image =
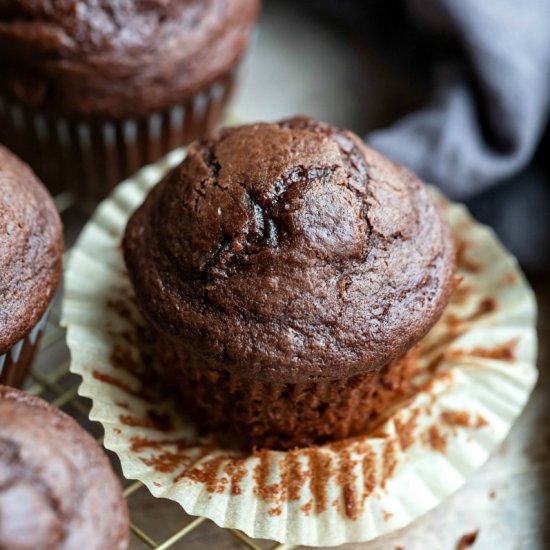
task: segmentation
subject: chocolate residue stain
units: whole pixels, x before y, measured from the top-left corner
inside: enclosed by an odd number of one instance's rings
[[[462,269],[469,272],[474,273],[478,273],[482,269],[481,265],[471,260],[466,257],[466,252],[471,248],[475,247],[475,243],[470,242],[462,240],[460,240],[456,243],[457,261],[457,266]]]
[[[158,413],[153,410],[149,410],[144,418],[135,417],[130,415],[120,415],[120,421],[124,424],[133,427],[138,427],[158,430],[164,432],[169,431],[172,427],[171,418],[168,414]]]
[[[306,480],[311,476],[311,472],[303,469],[299,460],[300,452],[298,451],[288,451],[283,460],[281,466],[281,470],[282,488],[288,501],[296,501],[300,499],[300,493],[302,488],[305,484]]]
[[[271,471],[270,451],[265,451],[256,451],[251,455],[258,458],[258,462],[254,470],[253,476],[255,482],[254,493],[267,502],[273,502],[278,499],[281,488],[277,483],[269,484],[269,475]]]
[[[186,467],[194,461],[185,451],[194,448],[196,445],[186,440],[181,439],[177,440],[157,440],[138,437],[133,437],[131,440],[131,451],[135,453],[139,453],[147,449],[160,450],[162,451],[150,457],[139,457],[144,464],[155,469],[158,473],[172,473],[183,466]],[[205,449],[201,449],[201,456],[211,452],[211,448]],[[166,446],[173,446],[176,450],[165,450]]]
[[[456,546],[456,550],[465,550],[473,545],[477,539],[480,530],[477,530],[472,532],[464,534],[458,541]]]
[[[471,415],[470,413],[463,411],[445,411],[441,413],[440,418],[443,423],[451,427],[455,427],[459,426],[461,427],[478,429],[489,424],[487,421],[481,414]]]
[[[231,484],[230,490],[232,495],[238,495],[242,494],[242,489],[241,484],[242,480],[246,477],[247,471],[245,466],[246,462],[246,459],[233,459],[226,464],[225,471],[230,478]]]
[[[310,516],[309,515],[313,507],[313,502],[314,501],[310,500],[309,501],[301,506],[300,509],[306,516]]]
[[[482,427],[487,426],[489,423],[482,415],[478,414],[476,416],[476,421],[473,427],[478,429]]]
[[[118,401],[114,403],[118,406],[118,407],[123,408],[127,410],[131,409],[130,408],[129,404],[126,402],[120,402]]]
[[[434,450],[441,453],[445,453],[447,445],[447,436],[441,433],[438,427],[433,424],[425,435],[426,436],[427,442]]]
[[[188,466],[191,461],[190,457],[182,453],[178,452],[163,451],[151,457],[140,457],[140,460],[147,466],[154,468],[156,472],[170,474],[183,466]]]
[[[143,438],[133,437],[131,450],[138,453],[146,449],[162,450],[150,457],[139,457],[143,463],[161,473],[173,473],[180,470],[174,479],[176,483],[184,479],[197,483],[204,484],[207,491],[211,493],[223,493],[230,480],[232,494],[240,494],[240,482],[246,474],[246,470],[243,465],[244,459],[240,457],[236,457],[223,454],[204,460],[210,454],[216,450],[214,446],[204,445],[200,446],[195,442],[190,442],[186,440],[154,440]],[[219,470],[225,464],[224,471],[228,474],[230,479],[224,476],[219,476]],[[175,450],[165,450],[169,446],[174,446]]]
[[[364,454],[362,463],[363,485],[363,504],[372,493],[376,486],[376,455],[372,448],[366,450]]]
[[[496,492],[495,490],[491,490],[489,493],[489,497],[490,499],[494,499],[496,496]]]
[[[146,402],[153,403],[153,399],[151,395],[141,389],[135,389],[131,387],[131,385],[111,375],[96,370],[92,370],[92,375],[95,379],[118,388],[133,396]]]
[[[459,329],[449,330],[436,339],[430,342],[421,342],[421,356],[427,356],[435,352],[445,348],[453,342],[464,334],[468,330],[465,328],[457,328]]]
[[[434,357],[428,364],[426,367],[427,372],[432,373],[436,373],[439,368],[446,358],[446,356],[445,352],[441,352],[435,356]]]
[[[470,414],[464,411],[444,411],[440,414],[440,418],[443,423],[451,426],[455,426],[470,427]]]
[[[341,487],[344,500],[345,514],[351,519],[356,519],[358,516],[360,511],[358,506],[356,489],[355,485],[357,477],[354,471],[357,461],[353,459],[349,447],[347,448],[342,448],[339,454],[340,460],[340,466],[337,472],[337,482]]]
[[[462,321],[472,321],[477,320],[481,317],[489,313],[494,312],[497,308],[497,303],[494,297],[486,297],[480,301],[476,310]]]
[[[304,451],[308,459],[312,474],[310,480],[310,488],[315,504],[315,513],[319,514],[326,510],[327,506],[327,497],[328,499],[327,488],[328,482],[332,476],[332,461],[330,455],[315,448]]]
[[[494,312],[497,308],[497,303],[494,297],[488,297],[482,299],[475,310],[469,315],[465,317],[458,317],[448,312],[443,318],[448,327],[457,327],[477,320],[487,314]]]
[[[383,520],[387,522],[388,520],[392,518],[394,514],[388,511],[384,510],[383,511]]]
[[[161,449],[167,446],[175,446],[179,452],[196,447],[196,444],[187,440],[181,439],[168,440],[164,439],[160,440],[144,438],[135,436],[131,438],[131,451],[137,453],[147,449]]]
[[[393,439],[389,439],[386,443],[383,454],[382,461],[383,465],[382,472],[381,487],[385,489],[386,482],[392,475],[397,465],[396,446],[396,441]]]
[[[357,519],[360,511],[357,505],[357,499],[356,492],[354,487],[348,484],[343,486],[342,491],[344,501],[344,505],[345,511],[346,516],[353,520]]]
[[[511,362],[515,360],[518,341],[517,339],[513,339],[506,342],[490,348],[477,347],[469,349],[458,349],[448,350],[445,356],[451,359],[459,359],[463,357],[473,357],[493,359]]]
[[[280,506],[276,506],[278,507],[271,508],[268,510],[268,514],[271,516],[277,516],[282,514],[282,507]]]
[[[505,273],[501,278],[499,283],[505,286],[514,285],[519,283],[519,277],[513,272],[508,272],[510,273]]]
[[[118,428],[113,428],[113,433],[117,434],[118,435],[122,433],[122,431]]]
[[[229,457],[223,455],[213,457],[204,461],[197,466],[188,466],[179,474],[175,477],[174,482],[178,482],[184,478],[193,482],[203,484],[209,493],[223,493],[228,480],[226,477],[219,477],[218,473],[221,467]],[[197,460],[193,461],[194,465],[204,457],[201,457]]]
[[[433,359],[429,362],[426,368],[427,371],[433,373],[437,372],[442,363],[447,360],[457,360],[469,357],[483,358],[500,360],[509,362],[513,362],[516,357],[515,353],[518,341],[515,339],[490,348],[477,347],[469,349],[450,349],[435,355]]]
[[[396,430],[400,445],[403,451],[407,450],[415,441],[414,431],[417,424],[417,420],[420,410],[418,409],[414,409],[406,421],[401,420],[398,416],[394,420]]]

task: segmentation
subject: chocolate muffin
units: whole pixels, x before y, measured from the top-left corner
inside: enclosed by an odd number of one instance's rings
[[[0,548],[16,550],[67,550],[79,548],[90,550],[114,549],[123,550],[129,547],[128,511],[118,481],[111,468],[107,458],[90,435],[71,418],[41,399],[0,385],[0,509]]]
[[[59,285],[61,275],[63,246],[61,222],[53,202],[47,191],[29,168],[6,149],[0,146],[0,383],[15,386],[21,385],[27,373],[40,336],[45,324],[47,311]]]
[[[0,129],[0,138],[29,162],[46,183],[54,189],[69,188],[86,195],[100,197],[123,178],[172,149],[204,135],[218,121],[233,87],[236,71],[246,50],[259,9],[259,0],[195,0],[85,1],[16,0],[0,4]]]
[[[455,252],[451,231],[431,194],[413,174],[370,149],[353,133],[305,118],[299,117],[270,124],[254,124],[222,130],[211,139],[192,145],[183,163],[167,175],[152,191],[128,223],[123,244],[125,260],[141,308],[155,335],[154,367],[179,394],[179,403],[209,428],[235,433],[246,446],[286,448],[324,442],[363,432],[371,421],[407,389],[416,344],[439,319],[454,286]]]

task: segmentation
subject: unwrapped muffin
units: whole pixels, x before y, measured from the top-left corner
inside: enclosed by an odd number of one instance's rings
[[[44,328],[49,307],[59,285],[61,275],[63,244],[61,223],[53,201],[44,187],[28,167],[6,149],[0,146],[0,384],[20,386],[26,376],[41,334]]]
[[[75,1],[15,0],[0,4],[0,139],[30,163],[47,185],[56,190],[66,188],[96,198],[104,195],[117,183],[145,164],[154,161],[171,149],[203,136],[218,121],[233,87],[237,69],[245,53],[258,12],[259,0],[221,0]]]
[[[140,306],[154,333],[153,366],[177,393],[180,405],[207,428],[235,434],[245,446],[287,448],[324,442],[363,432],[370,422],[406,390],[416,344],[438,320],[454,286],[455,252],[451,233],[433,197],[416,177],[363,144],[355,134],[301,117],[270,124],[256,124],[222,130],[211,139],[191,146],[186,159],[156,186],[128,223],[123,243],[125,260]]]
[[[118,482],[105,455],[90,435],[71,418],[41,399],[0,385],[0,503],[0,548],[14,550],[71,550],[75,549],[98,550],[108,549],[125,550],[129,544],[128,511]]]

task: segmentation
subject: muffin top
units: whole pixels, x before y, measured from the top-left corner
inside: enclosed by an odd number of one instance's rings
[[[356,135],[306,118],[298,117],[276,123],[247,125],[223,130],[214,137],[191,147],[184,162],[168,174],[152,191],[128,223],[123,244],[126,262],[141,308],[150,322],[185,352],[200,355],[205,365],[268,381],[291,382],[340,378],[377,369],[404,353],[423,336],[438,319],[453,287],[455,252],[450,229],[432,195],[416,177],[363,144]]]
[[[90,435],[68,416],[41,399],[4,386],[0,386],[0,507],[0,548],[24,550],[66,550],[78,548],[93,550],[113,549],[124,550],[129,546],[128,514],[119,483],[110,466],[108,459]]]
[[[227,72],[245,50],[251,29],[259,10],[259,0],[30,0],[0,1],[0,87],[24,103],[52,110],[58,113],[112,118],[142,115],[183,101],[199,89]]]
[[[0,354],[4,353],[31,330],[45,312],[59,284],[61,272],[63,243],[61,222],[52,199],[47,191],[27,165],[0,145]]]

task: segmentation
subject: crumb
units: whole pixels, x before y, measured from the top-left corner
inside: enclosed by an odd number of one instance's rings
[[[465,550],[471,547],[475,543],[479,533],[479,530],[476,530],[469,533],[464,534],[458,541],[456,546],[456,550]]]
[[[443,434],[440,431],[436,425],[432,425],[429,430],[427,436],[427,441],[435,451],[445,453],[446,449],[447,441],[447,437]]]
[[[489,493],[489,497],[492,499],[494,499],[496,496],[496,492],[495,490],[491,490]]]
[[[390,512],[384,510],[383,513],[383,517],[384,521],[387,521],[393,517],[393,514]]]
[[[396,546],[394,550],[405,550],[403,546],[399,545],[397,546]]]

